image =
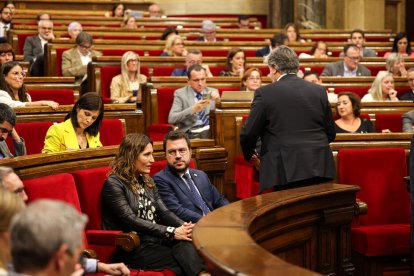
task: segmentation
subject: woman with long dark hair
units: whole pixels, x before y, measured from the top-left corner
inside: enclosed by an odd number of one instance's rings
[[[44,147],[42,151],[44,153],[49,153],[90,148],[102,147],[100,140],[99,130],[103,119],[104,111],[104,106],[102,98],[95,92],[89,92],[80,97],[73,107],[71,112],[66,117],[64,122],[50,127],[46,135]]]

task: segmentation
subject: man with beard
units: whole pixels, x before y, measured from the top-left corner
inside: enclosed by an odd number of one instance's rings
[[[12,108],[5,104],[0,102],[0,159],[13,157],[13,155],[10,151],[5,141],[8,135],[10,135],[13,141],[14,147],[15,156],[21,156],[26,154],[26,149],[24,141],[18,134],[14,128],[16,124],[16,115]]]
[[[6,36],[6,31],[10,30],[11,26],[12,16],[12,11],[9,9],[11,8],[4,7],[0,9],[1,16],[0,19],[0,42],[5,42],[7,41]]]
[[[217,190],[211,183],[206,173],[202,171],[190,168],[189,167],[192,154],[190,141],[184,133],[178,130],[175,130],[168,133],[165,137],[163,143],[163,147],[168,166],[154,176],[154,181],[161,197],[166,206],[180,218],[185,221],[195,223],[205,215],[211,211],[229,203]]]

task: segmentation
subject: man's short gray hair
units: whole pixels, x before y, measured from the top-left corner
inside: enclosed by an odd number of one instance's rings
[[[68,254],[73,254],[76,248],[82,245],[84,228],[87,221],[87,216],[80,213],[70,205],[61,201],[53,200],[37,200],[20,213],[13,218],[10,228],[11,246],[11,252],[15,271],[21,273],[27,271],[31,271],[36,272],[46,268],[51,259],[58,250],[62,244],[68,244]]]
[[[266,61],[269,67],[273,67],[274,68],[278,71],[283,74],[292,73],[297,73],[297,72],[299,68],[299,61],[298,57],[294,51],[292,49],[287,46],[282,45],[273,50],[266,58]]]

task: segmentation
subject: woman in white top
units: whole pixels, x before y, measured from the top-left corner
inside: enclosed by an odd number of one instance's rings
[[[140,74],[140,62],[139,55],[132,51],[128,51],[122,56],[121,65],[121,73],[113,78],[110,87],[111,99],[116,103],[123,103],[134,102],[141,103],[141,99],[142,93],[141,84],[147,82],[147,76]]]
[[[32,102],[30,96],[27,92],[24,83],[25,74],[22,68],[19,63],[14,61],[10,61],[2,65],[1,69],[0,80],[0,103],[4,103],[8,105],[13,108],[17,107],[32,106],[47,106],[51,107],[55,109],[60,105],[53,101],[36,101]]]
[[[371,87],[366,95],[362,98],[361,102],[367,102],[388,101],[398,101],[397,92],[394,88],[394,79],[391,72],[384,71],[380,71],[377,75],[373,82]]]

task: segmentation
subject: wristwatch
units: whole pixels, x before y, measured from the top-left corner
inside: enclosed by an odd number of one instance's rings
[[[176,228],[174,227],[167,227],[166,232],[164,234],[166,239],[174,239]]]

